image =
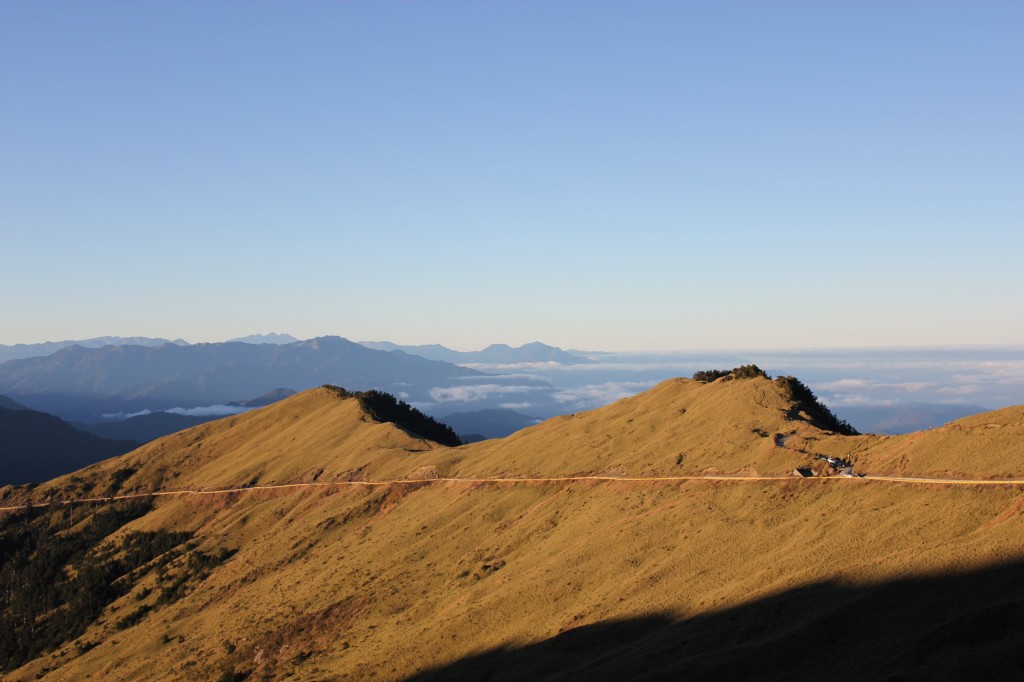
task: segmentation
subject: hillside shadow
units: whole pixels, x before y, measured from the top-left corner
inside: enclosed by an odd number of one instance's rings
[[[828,582],[798,588],[720,612],[681,619],[660,615],[599,623],[569,630],[549,639],[519,648],[499,648],[406,678],[410,681],[460,680],[465,682],[547,680],[969,680],[1024,680],[1024,563],[1011,563],[960,574],[911,578],[864,587]]]

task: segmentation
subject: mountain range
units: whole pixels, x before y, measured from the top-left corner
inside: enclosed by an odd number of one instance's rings
[[[28,344],[0,345],[0,364],[9,360],[46,356],[75,345],[85,348],[99,348],[107,346],[126,346],[133,345],[153,347],[169,344],[184,346],[192,345],[183,339],[170,340],[162,338],[135,336],[131,337],[111,336],[104,336],[85,339]],[[266,334],[257,334],[231,339],[229,341],[255,344],[282,344],[293,343],[300,340],[290,335],[271,332]]]
[[[99,421],[104,414],[126,414],[224,404],[264,393],[283,386],[300,391],[329,382],[360,390],[375,388],[397,393],[410,400],[429,400],[432,389],[461,386],[460,380],[487,376],[478,371],[399,352],[386,352],[370,349],[339,337],[324,337],[288,344],[254,344],[235,342],[186,345],[81,347],[72,345],[48,356],[8,361],[0,366],[0,392],[29,407],[75,421]]]
[[[230,339],[229,342],[237,342],[255,344],[270,344],[283,345],[297,342],[301,340],[289,334],[284,334],[273,332],[263,334],[256,334]]]
[[[599,406],[652,385],[677,373],[689,373],[706,363],[749,363],[737,353],[607,353],[568,351],[537,342],[515,348],[497,343],[481,351],[459,352],[438,344],[413,346],[382,342],[366,342],[359,344],[377,350],[395,351],[473,368],[479,373],[453,381],[426,381],[402,368],[382,372],[377,366],[361,377],[353,359],[344,360],[346,371],[325,371],[317,378],[282,371],[277,374],[279,385],[306,388],[326,382],[387,389],[404,396],[430,415],[477,414],[484,410],[505,410],[525,412],[543,418]],[[988,360],[975,371],[982,373],[969,389],[999,405],[1011,404],[1017,399],[1010,393],[984,389],[998,384],[984,380],[984,372],[993,371],[991,362],[1015,360],[1013,353],[992,354],[991,350],[975,349],[966,356],[925,350],[917,357],[907,353],[859,351],[767,354],[778,372],[793,373],[789,365],[804,363],[814,379],[814,385],[839,414],[865,432],[899,434],[939,426],[952,420],[988,409],[975,404],[949,404],[938,389],[928,390],[929,383],[968,379],[922,374],[919,365],[975,357]],[[129,389],[134,399],[124,399],[124,385],[110,389],[86,367],[67,372],[64,358],[41,361],[20,373],[18,388],[8,382],[0,390],[26,391],[21,397],[35,409],[51,412],[74,422],[107,425],[145,412],[206,407],[203,419],[232,413],[229,409],[216,410],[218,402],[233,403],[250,395],[225,392],[217,402],[204,394],[206,377],[197,376],[191,354],[177,354],[177,360],[168,362],[169,353],[156,354],[164,369],[162,375],[142,379]],[[170,342],[143,337],[100,337],[79,342],[69,341],[1,348],[40,357],[72,344],[108,349],[106,353],[83,360],[103,374],[121,374],[135,355],[123,352],[120,361],[110,347],[157,346]],[[240,337],[227,343],[288,348],[303,344],[290,335],[273,332]],[[169,378],[180,373],[181,405],[148,400],[150,392],[164,393]],[[209,373],[220,366],[248,362],[243,352],[228,352],[223,344],[196,344],[226,349],[199,373]],[[895,362],[907,367],[906,376],[875,377],[868,368],[874,360],[889,368]],[[478,427],[466,423],[464,433],[492,437],[500,434],[482,421]],[[158,435],[173,424],[171,418],[143,420],[158,428],[138,431]],[[840,367],[855,360],[861,375],[837,374],[822,367]],[[46,373],[60,369],[47,379],[32,378],[32,372]],[[33,402],[32,392],[47,393],[40,403]],[[393,381],[397,373],[410,376],[408,381]],[[0,378],[8,373],[0,362]],[[191,345],[179,339],[175,345]],[[822,366],[822,357],[832,358]]]
[[[397,350],[434,360],[460,364],[495,364],[556,363],[565,365],[588,364],[589,360],[585,358],[555,347],[539,342],[528,343],[518,347],[513,347],[506,344],[493,344],[479,351],[457,351],[438,344],[420,345],[401,345],[388,342],[359,342],[364,346],[380,350],[392,351]]]
[[[84,348],[99,348],[107,346],[116,346],[133,345],[151,347],[160,346],[165,344],[184,345],[189,345],[186,341],[179,339],[173,341],[161,338],[104,336],[81,340],[70,340],[30,344],[0,345],[0,363],[12,360],[51,355],[60,350],[74,346],[80,346]]]
[[[425,439],[402,414],[382,421],[358,395],[327,388],[311,389],[253,411],[201,425],[39,486],[0,488],[0,506],[55,503],[30,510],[11,509],[1,527],[0,664],[10,680],[297,679],[459,680],[670,679],[1012,679],[1020,674],[1023,537],[1019,485],[998,482],[1024,479],[1024,406],[1001,409],[907,436],[847,435],[828,430],[836,420],[795,380],[728,373],[710,381],[673,379],[597,410],[557,417],[502,438],[453,448]],[[70,500],[139,496],[77,505]]]
[[[417,345],[401,345],[388,342],[360,342],[363,346],[377,350],[398,350],[430,359],[458,364],[475,363],[494,363],[555,362],[563,364],[583,364],[589,362],[585,357],[539,342],[535,342],[516,347],[503,344],[493,344],[480,351],[463,352],[454,350],[439,344]],[[164,338],[105,336],[79,340],[70,340],[29,344],[0,345],[0,364],[9,360],[48,356],[67,347],[99,348],[110,346],[138,346],[155,347],[167,344],[183,346],[193,345],[183,339],[169,340]],[[269,332],[264,334],[255,334],[229,339],[226,343],[245,343],[255,345],[286,345],[300,342],[298,338],[286,333]]]

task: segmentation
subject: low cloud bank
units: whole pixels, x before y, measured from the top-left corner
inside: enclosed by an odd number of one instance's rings
[[[611,381],[602,383],[564,389],[553,393],[554,401],[581,409],[588,409],[602,406],[623,398],[629,397],[650,388],[655,385],[658,381]]]
[[[533,404],[531,402],[527,402],[511,402],[501,403],[500,406],[501,408],[513,410],[525,410],[531,408]]]
[[[123,421],[135,417],[144,416],[160,412],[165,412],[183,416],[204,417],[211,417],[228,416],[246,412],[254,408],[219,404],[187,408],[177,407],[155,411],[147,409],[136,412],[124,412],[108,413],[101,415],[102,419],[113,421]]]
[[[101,414],[103,420],[119,421],[123,421],[133,417],[142,416],[152,414],[151,410],[145,409],[138,412],[129,413],[123,412]]]
[[[965,401],[999,407],[1020,403],[1024,397],[1024,361],[1009,361],[950,362],[941,368],[932,366],[928,379],[903,381],[866,378],[843,378],[837,380],[811,383],[811,387],[831,406],[890,406],[908,402],[923,402],[959,404]]]
[[[436,403],[459,402],[471,402],[484,400],[494,396],[499,396],[513,394],[520,394],[543,390],[547,390],[545,386],[510,385],[502,385],[501,384],[485,384],[449,387],[437,387],[430,390],[429,395]]]
[[[165,410],[167,412],[184,416],[206,417],[207,416],[226,416],[238,414],[246,412],[254,408],[217,404],[219,405],[202,406],[191,408],[182,408],[178,407]]]
[[[632,361],[596,361],[586,364],[563,364],[555,362],[499,363],[467,363],[462,366],[487,372],[496,372],[503,376],[535,376],[530,372],[539,373],[563,372],[571,374],[586,374],[604,371],[671,371],[677,373],[692,373],[695,367],[703,367],[708,361],[695,361],[691,356],[677,359],[656,359]]]

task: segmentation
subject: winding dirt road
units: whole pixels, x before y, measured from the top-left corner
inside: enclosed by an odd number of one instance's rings
[[[1024,479],[959,479],[863,475],[854,477],[838,476],[801,478],[791,475],[767,476],[743,476],[709,475],[644,477],[587,475],[583,476],[564,476],[509,478],[464,478],[448,477],[413,479],[397,479],[378,481],[343,481],[273,484],[211,489],[188,489],[130,493],[120,495],[46,501],[19,505],[0,507],[0,512],[68,505],[168,496],[213,495],[258,491],[303,488],[356,487],[381,487],[406,484],[434,484],[438,483],[475,484],[568,483],[586,481],[671,483],[697,481],[749,482],[758,481],[848,481],[961,486],[1024,486]]]

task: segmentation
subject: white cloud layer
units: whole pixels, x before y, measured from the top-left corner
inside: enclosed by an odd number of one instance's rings
[[[652,371],[689,370],[692,374],[692,367],[701,365],[690,358],[675,360],[658,360],[637,362],[623,361],[604,361],[585,364],[564,364],[552,362],[537,362],[508,364],[496,363],[467,363],[462,366],[487,372],[496,372],[503,376],[535,376],[529,372],[540,373],[560,372],[569,373],[590,373],[602,371]]]
[[[152,410],[145,409],[138,412],[129,413],[123,412],[101,414],[102,419],[117,421],[123,421],[133,417],[148,415],[152,413]]]
[[[602,406],[623,398],[634,395],[655,385],[656,381],[611,381],[602,383],[564,389],[556,392],[553,397],[557,402],[574,406],[581,409]]]
[[[485,384],[450,387],[435,387],[430,390],[429,395],[436,403],[459,402],[471,402],[483,400],[493,396],[498,396],[512,394],[521,394],[541,390],[547,390],[544,386],[503,385],[493,384]]]
[[[525,402],[513,402],[501,403],[500,406],[501,408],[513,410],[524,410],[528,409],[532,407],[532,403],[523,401]]]
[[[821,394],[824,401],[831,406],[889,406],[909,401],[920,401],[942,403],[961,403],[968,400],[991,407],[999,407],[1020,402],[1024,383],[1024,361],[1005,360],[945,363],[917,363],[912,369],[920,371],[925,364],[929,365],[930,380],[900,381],[860,378],[847,378],[812,384],[812,388]]]
[[[254,408],[218,404],[218,405],[201,406],[192,408],[182,408],[178,407],[169,409],[164,411],[171,413],[187,416],[205,417],[208,416],[227,416],[246,412]]]
[[[104,420],[123,421],[135,417],[149,415],[159,411],[186,416],[206,417],[211,416],[229,416],[246,412],[254,408],[219,404],[215,405],[201,406],[190,408],[177,407],[155,411],[147,409],[136,412],[126,412],[108,413],[101,415]]]

